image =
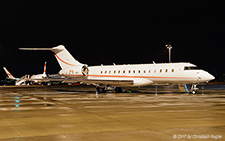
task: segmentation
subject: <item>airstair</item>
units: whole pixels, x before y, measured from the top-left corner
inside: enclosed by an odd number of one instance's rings
[[[26,75],[22,76],[18,81],[16,81],[15,85],[27,85],[28,80],[29,82],[30,76],[31,75]]]

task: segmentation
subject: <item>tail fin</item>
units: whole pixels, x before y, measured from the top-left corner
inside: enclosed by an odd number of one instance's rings
[[[60,65],[62,69],[65,68],[76,66],[80,65],[84,65],[82,64],[75,59],[67,50],[63,45],[59,45],[59,46],[52,48],[51,50],[55,55],[56,58]]]
[[[16,79],[4,66],[3,68],[8,76],[9,80],[10,79],[16,80]]]
[[[46,73],[46,66],[47,62],[45,62],[44,66],[44,70],[42,76],[43,79],[46,79],[48,77]]]
[[[82,64],[75,59],[67,50],[63,45],[59,45],[59,46],[51,48],[20,48],[20,50],[49,50],[53,52],[54,53],[57,60],[62,69],[63,69],[75,66],[82,65],[84,64]]]
[[[43,75],[46,75],[46,66],[47,62],[45,62],[44,67]]]

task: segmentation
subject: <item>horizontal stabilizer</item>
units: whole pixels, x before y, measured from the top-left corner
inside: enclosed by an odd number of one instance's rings
[[[21,50],[52,50],[52,48],[18,48]]]
[[[53,51],[57,51],[58,52],[63,50],[63,49],[49,48],[19,48],[19,50],[44,50],[44,51],[48,50]]]
[[[62,69],[68,68],[76,66],[85,65],[81,63],[76,60],[67,50],[63,45],[59,45],[59,46],[51,48],[18,48],[21,50],[45,50],[43,51],[49,50],[53,52]]]

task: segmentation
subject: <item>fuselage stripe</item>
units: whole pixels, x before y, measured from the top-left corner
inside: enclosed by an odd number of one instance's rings
[[[96,75],[90,74],[87,76],[98,77],[110,77],[125,78],[157,78],[172,79],[196,79],[198,78],[192,77],[168,77],[154,76],[130,76],[116,75]],[[69,74],[62,74],[65,76],[70,77],[82,76],[84,75]]]

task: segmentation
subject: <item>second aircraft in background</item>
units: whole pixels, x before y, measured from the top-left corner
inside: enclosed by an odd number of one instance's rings
[[[4,66],[3,68],[8,76],[7,78],[13,80],[15,80],[15,85],[24,85],[37,84],[41,84],[46,83],[47,85],[51,85],[52,82],[65,82],[67,79],[64,78],[66,77],[60,76],[57,74],[51,75],[47,75],[46,72],[46,66],[47,62],[45,62],[44,66],[44,70],[42,74],[35,74],[31,76],[28,74],[25,75],[20,78],[15,78]]]

